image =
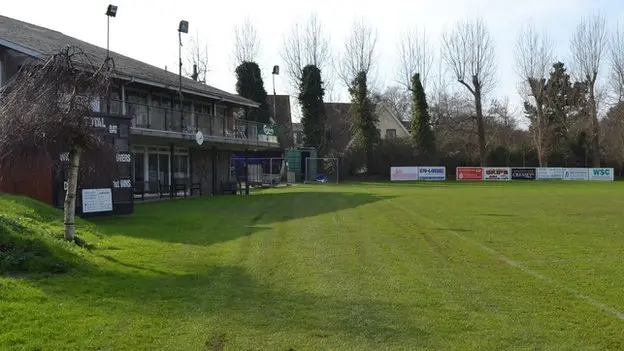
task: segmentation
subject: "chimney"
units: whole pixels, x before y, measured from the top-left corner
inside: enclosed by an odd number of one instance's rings
[[[198,80],[198,77],[197,64],[193,64],[193,70],[192,79],[196,81]]]

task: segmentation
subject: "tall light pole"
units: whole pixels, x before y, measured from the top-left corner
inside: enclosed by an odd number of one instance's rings
[[[110,59],[109,58],[109,54],[110,34],[110,18],[112,17],[116,17],[116,15],[118,7],[114,5],[110,4],[109,4],[107,8],[106,14],[107,18],[107,41],[106,56],[106,60]],[[108,87],[107,90],[107,96],[106,113],[110,113],[111,102],[110,91]]]
[[[180,119],[181,133],[184,129],[184,115],[182,87],[182,67],[181,50],[182,46],[181,35],[183,33],[188,33],[188,28],[189,24],[188,21],[182,20],[179,23],[178,33],[179,31],[179,98],[180,110],[181,114]]]
[[[273,118],[275,123],[277,123],[276,112],[276,99],[275,80],[275,76],[278,75],[279,75],[279,66],[277,65],[276,64],[273,68],[272,74],[273,82],[273,92],[274,96],[273,103]]]
[[[114,5],[110,4],[109,4],[106,12],[107,20],[107,45],[106,58],[109,58],[109,52],[110,32],[110,18],[112,17],[116,17],[116,15],[118,7]]]

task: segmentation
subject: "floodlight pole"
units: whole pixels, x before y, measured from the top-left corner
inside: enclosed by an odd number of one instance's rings
[[[182,31],[179,31],[179,99],[181,115],[180,119],[181,133],[184,129],[184,125],[183,127],[184,119],[184,108],[183,104],[182,85],[182,69],[181,50],[182,44],[181,39],[181,35]]]
[[[273,68],[272,76],[273,88],[274,99],[273,100],[273,118],[275,123],[278,123],[276,115],[276,97],[275,80],[275,76],[278,75],[279,75],[279,66],[275,65]]]
[[[110,16],[107,16],[107,43],[106,58],[109,58],[109,51],[110,33]]]

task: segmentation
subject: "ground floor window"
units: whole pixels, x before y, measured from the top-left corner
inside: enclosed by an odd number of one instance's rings
[[[138,186],[143,183],[143,191],[154,193],[159,192],[158,187],[171,185],[176,180],[189,178],[190,161],[188,149],[184,148],[175,148],[172,156],[171,149],[166,147],[136,146],[133,149],[133,182]]]

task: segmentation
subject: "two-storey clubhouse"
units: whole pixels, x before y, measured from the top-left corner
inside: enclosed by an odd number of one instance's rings
[[[276,150],[280,148],[276,135],[277,127],[245,120],[248,110],[259,107],[257,103],[185,77],[182,78],[181,90],[183,99],[179,95],[180,81],[177,73],[168,71],[111,51],[110,55],[115,63],[114,83],[110,97],[93,103],[93,115],[108,123],[126,120],[126,128],[123,123],[113,129],[119,139],[126,138],[129,142],[116,142],[117,153],[129,157],[118,157],[118,162],[127,162],[127,168],[118,167],[118,174],[110,182],[117,213],[130,213],[135,199],[178,195],[191,193],[204,195],[219,194],[231,181],[231,156],[234,152]],[[27,59],[43,59],[69,45],[79,47],[95,62],[104,62],[107,50],[52,30],[6,17],[0,16],[0,87],[8,84]],[[26,172],[4,175],[0,184],[0,191],[25,194],[58,206],[62,205],[63,176],[43,169],[36,175]]]

